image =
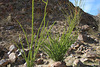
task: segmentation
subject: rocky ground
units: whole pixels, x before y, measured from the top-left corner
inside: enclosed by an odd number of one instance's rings
[[[19,40],[20,42],[20,39],[23,41],[23,44],[25,48],[26,53],[28,53],[28,51],[24,35],[21,29],[21,28],[16,21],[17,20],[20,22],[27,33],[28,35],[28,39],[30,43],[31,31],[31,0],[22,0],[24,1],[18,0],[0,0],[0,67],[26,67],[26,65],[25,61],[22,57],[20,52],[13,42],[13,41],[20,45]],[[73,44],[71,46],[66,54],[65,59],[65,63],[57,62],[55,62],[48,57],[45,53],[40,50],[36,57],[37,57],[36,62],[35,60],[36,67],[73,67],[99,67],[100,65],[100,29],[99,24],[100,26],[100,21],[98,16],[93,16],[82,11],[83,13],[81,18],[80,25],[79,26],[81,30],[80,31],[77,41]],[[61,35],[63,31],[64,27],[65,24],[66,26],[66,23],[64,19],[63,14],[60,9],[63,7],[67,9],[68,9],[72,10],[64,4],[61,6],[59,5],[63,3],[66,2],[70,3],[73,7],[72,8],[74,9],[74,6],[68,0],[50,0],[47,11],[48,12],[46,20],[49,20],[49,24],[48,28],[49,28],[51,24],[55,21],[56,21],[56,23],[51,30],[52,34],[57,34],[57,33]],[[43,9],[45,4],[42,3],[37,0],[35,0],[35,17],[34,26],[34,30],[36,33],[38,29],[40,24],[41,19],[43,16]],[[20,38],[19,37],[19,33],[21,36],[21,38]],[[60,4],[57,4],[59,2]],[[66,29],[67,31],[67,26]]]

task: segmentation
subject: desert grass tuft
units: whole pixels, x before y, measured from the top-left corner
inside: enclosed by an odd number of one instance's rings
[[[80,18],[81,14],[80,9],[77,9],[76,6],[74,10],[70,4],[67,6],[69,6],[71,10],[68,12],[67,13],[66,9],[62,8],[62,12],[64,15],[66,23],[67,21],[68,23],[68,29],[66,32],[64,27],[64,31],[62,35],[61,34],[61,38],[58,34],[56,37],[52,37],[51,34],[47,34],[48,36],[48,40],[44,42],[43,41],[42,50],[45,51],[48,55],[49,57],[55,61],[63,61],[65,59],[65,55],[69,48],[77,39],[79,29],[77,27],[80,21]],[[78,2],[78,0],[75,0],[76,4],[78,4],[82,6],[81,3],[83,1]],[[75,27],[76,29],[73,34],[73,31]]]
[[[45,34],[47,27],[48,24],[47,25],[44,24],[47,22],[45,21],[46,15],[47,15],[46,10],[48,4],[48,0],[47,1],[42,0],[43,3],[45,3],[45,8],[44,8],[44,17],[43,17],[43,20],[41,21],[41,24],[38,30],[37,34],[34,33],[33,29],[35,28],[33,27],[34,26],[34,0],[32,0],[32,33],[31,33],[31,43],[28,42],[27,34],[21,24],[18,20],[16,20],[20,26],[25,36],[25,38],[28,46],[28,49],[29,49],[28,56],[26,54],[24,50],[24,47],[21,40],[20,39],[21,46],[23,51],[24,51],[24,53],[22,53],[22,57],[25,59],[27,66],[27,67],[34,67],[34,62],[36,58],[36,55],[38,52],[40,45],[45,41],[46,38],[47,38],[47,34],[46,34],[46,36],[43,35]],[[21,53],[21,50],[17,44],[17,43],[14,42],[16,45],[18,47]],[[38,35],[36,36],[36,39],[34,39],[34,37],[35,35]],[[50,28],[47,33],[49,33],[50,32]],[[21,38],[20,34],[19,34],[19,38]],[[52,24],[53,27],[54,23]],[[32,43],[35,42],[35,44]],[[41,29],[42,28],[42,30]],[[39,37],[39,36],[41,36]],[[46,27],[45,27],[46,26]]]

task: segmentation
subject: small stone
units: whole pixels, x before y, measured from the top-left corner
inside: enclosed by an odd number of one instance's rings
[[[61,62],[60,61],[56,62],[49,66],[52,67],[67,67],[65,62]]]
[[[43,64],[45,62],[41,59],[37,59],[37,62],[36,60],[37,65]]]
[[[87,25],[83,25],[82,28],[82,30],[87,31],[89,30],[89,26]]]
[[[7,67],[11,67],[11,64],[10,64],[8,65],[7,66]]]
[[[100,51],[100,46],[99,46],[95,49],[98,51]]]
[[[16,57],[15,53],[11,53],[9,56],[9,59],[11,63],[14,63],[15,62],[17,57]]]
[[[29,50],[30,49],[23,49],[25,50],[21,49],[19,50],[18,48],[15,52],[17,57],[22,57],[22,53],[23,55],[25,51],[26,56],[28,56]]]
[[[96,59],[97,57],[97,53],[92,51],[90,51],[86,53],[82,56],[85,58]]]
[[[76,51],[76,53],[81,55],[84,54],[82,51]]]
[[[25,8],[22,8],[21,13],[24,14],[25,12]]]
[[[9,22],[11,22],[12,18],[11,14],[10,13],[6,20]]]
[[[78,59],[76,59],[73,63],[73,67],[84,67],[84,64]]]
[[[77,48],[81,45],[77,43],[75,47],[76,48]]]
[[[27,67],[27,63],[24,63],[23,67]]]
[[[80,60],[82,63],[87,62],[93,62],[87,58],[81,58]]]
[[[0,61],[0,67],[3,66],[7,65],[9,62],[7,59],[3,59],[1,60]]]
[[[10,30],[14,29],[14,26],[8,26],[4,29],[9,30]]]
[[[89,59],[85,58],[81,58],[80,61],[83,62],[87,61]]]
[[[82,51],[84,46],[82,44],[78,49],[78,51]]]
[[[72,44],[71,47],[73,50],[75,46],[75,44]]]
[[[97,36],[98,36],[99,39],[100,37],[100,33],[99,32]]]
[[[75,59],[77,59],[81,58],[81,56],[75,56]]]
[[[49,64],[49,61],[45,61],[44,65],[45,63],[45,65]]]
[[[83,36],[84,35],[80,34],[79,33],[78,40],[83,41]]]
[[[77,43],[78,44],[73,44],[71,45],[71,49],[75,49],[75,50],[81,45]]]
[[[18,49],[14,46],[16,45],[11,45],[9,48],[10,53],[11,52],[14,51],[14,52]]]
[[[23,56],[21,55],[25,52],[21,49],[19,51],[19,49],[16,51],[17,57]]]

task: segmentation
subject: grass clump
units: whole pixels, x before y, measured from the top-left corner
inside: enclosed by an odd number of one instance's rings
[[[28,53],[28,57],[26,54],[24,50],[24,47],[21,40],[20,41],[22,49],[24,52],[23,54],[22,52],[22,56],[25,60],[27,65],[27,67],[34,67],[34,62],[36,58],[36,55],[38,51],[40,46],[44,41],[46,39],[47,35],[46,36],[42,36],[44,35],[47,28],[45,28],[46,24],[45,26],[45,19],[47,12],[46,14],[47,3],[48,5],[48,0],[46,1],[42,0],[43,3],[45,3],[44,14],[44,16],[40,26],[38,30],[38,33],[36,34],[35,33],[33,30],[34,29],[33,25],[34,27],[34,0],[32,0],[32,32],[31,39],[31,43],[28,42],[27,34],[24,29],[20,23],[20,21],[19,23],[17,19],[17,21],[19,24],[25,36],[26,41],[28,46],[29,52]],[[21,50],[17,44],[15,43],[18,48],[19,48],[19,49],[21,53]],[[36,39],[34,39],[35,35],[38,35],[37,36]],[[40,33],[40,31],[41,27],[42,29]],[[33,43],[33,42],[35,42],[34,46]],[[51,30],[49,28],[49,31],[47,33]],[[52,26],[54,25],[53,23]],[[20,35],[19,38],[21,37]],[[44,24],[44,25],[43,26],[43,24]],[[40,37],[39,38],[39,36],[40,36]]]
[[[61,38],[58,34],[56,37],[52,37],[51,34],[47,34],[48,36],[48,41],[45,41],[42,46],[43,51],[45,51],[48,55],[49,57],[55,61],[63,61],[65,59],[65,55],[68,50],[69,47],[76,41],[78,34],[79,29],[76,27],[79,23],[81,14],[80,9],[79,9],[75,7],[74,11],[73,8],[69,5],[70,9],[72,8],[72,11],[71,9],[69,14],[63,7],[62,10],[62,11],[65,17],[66,21],[67,23],[68,21],[68,29],[66,32],[64,27],[64,31],[62,35],[61,34]],[[75,0],[76,4],[82,5],[81,4],[81,0],[79,3],[78,0]],[[73,32],[73,31],[75,27],[76,30]]]

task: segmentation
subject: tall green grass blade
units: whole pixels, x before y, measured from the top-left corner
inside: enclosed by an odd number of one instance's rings
[[[29,41],[28,43],[27,35],[24,29],[18,20],[16,20],[20,26],[25,36],[26,41],[28,46],[29,46]]]

